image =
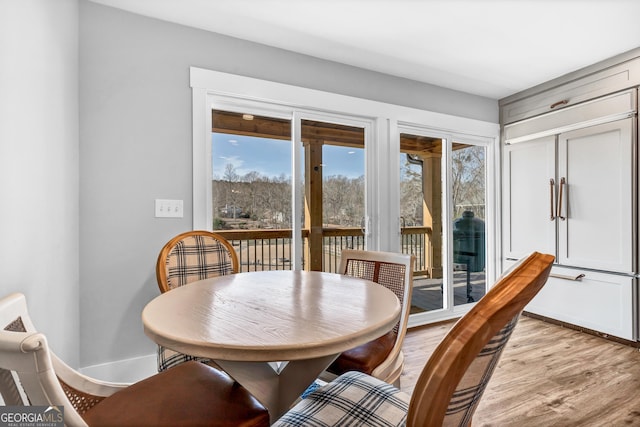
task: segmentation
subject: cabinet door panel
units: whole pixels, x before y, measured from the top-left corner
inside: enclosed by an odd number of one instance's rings
[[[633,166],[632,151],[632,118],[561,134],[558,141],[558,179],[566,178],[563,200],[560,209],[565,220],[558,219],[559,244],[558,261],[561,264],[602,270],[632,273],[633,212],[632,175]]]
[[[555,196],[552,201],[550,180],[555,178],[555,135],[531,141],[506,146],[504,152],[504,207],[503,211],[504,219],[504,250],[506,258],[517,259],[533,251],[556,254],[555,240],[555,222],[551,218],[551,213],[555,204]]]
[[[526,311],[583,327],[629,340],[636,339],[634,327],[634,314],[633,291],[635,281],[633,277],[582,270],[554,268],[551,272],[575,277],[583,273],[583,279],[575,281],[554,277],[550,277],[546,284],[525,309]]]
[[[611,67],[607,67],[600,71],[592,72],[579,79],[573,79],[560,87],[556,84],[547,90],[522,98],[522,94],[518,94],[501,101],[501,123],[509,124],[574,105],[632,87],[640,83],[640,58],[635,58]],[[562,105],[558,105],[558,101],[563,101]]]

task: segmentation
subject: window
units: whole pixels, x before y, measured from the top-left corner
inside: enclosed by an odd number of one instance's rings
[[[242,271],[289,268],[335,271],[341,250],[346,247],[412,253],[417,259],[416,279],[422,274],[438,281],[430,286],[438,292],[439,303],[430,309],[416,309],[411,322],[417,324],[459,315],[484,292],[487,280],[495,276],[495,264],[486,260],[495,260],[497,228],[495,214],[497,188],[494,167],[497,148],[498,125],[366,100],[200,69],[192,68],[194,185],[193,206],[194,228],[214,229],[227,235],[239,252]],[[477,233],[466,237],[469,219]],[[473,287],[467,296],[467,282]],[[460,291],[464,299],[455,299]]]

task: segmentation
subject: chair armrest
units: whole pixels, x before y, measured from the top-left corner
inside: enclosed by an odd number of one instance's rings
[[[36,372],[36,366],[38,372],[42,372],[50,368],[50,364],[48,364],[46,358],[43,359],[40,353],[46,349],[46,338],[43,334],[36,332],[8,331],[0,330],[0,355],[5,369],[23,372]],[[34,360],[39,361],[34,365]],[[35,354],[35,359],[31,355]]]
[[[36,332],[21,332],[0,330],[0,351],[24,353],[35,350],[40,347],[38,337],[43,335]]]
[[[404,361],[404,355],[402,351],[402,346],[406,332],[406,328],[401,330],[400,331],[394,346],[383,362],[382,362],[372,371],[371,375],[393,384],[399,386],[398,380],[402,372]]]
[[[51,353],[51,357],[56,374],[61,381],[78,392],[92,396],[99,399],[110,396],[116,392],[129,386],[131,384],[125,383],[119,383],[103,381],[92,378],[82,374],[70,367],[53,353]]]
[[[402,368],[404,364],[404,355],[401,349],[394,350],[387,358],[372,371],[371,376],[378,378],[384,379],[384,381],[395,385],[398,385],[397,381],[402,372]]]

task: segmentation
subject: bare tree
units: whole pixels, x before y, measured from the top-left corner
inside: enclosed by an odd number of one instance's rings
[[[225,167],[225,170],[223,179],[229,182],[235,182],[239,181],[240,177],[235,167],[231,163],[227,163]]]
[[[422,219],[423,197],[423,166],[410,163],[407,158],[402,166],[401,173],[400,192],[401,214],[403,220],[403,225],[422,225],[423,217]]]
[[[459,217],[464,210],[474,210],[475,216],[484,217],[485,194],[486,194],[485,184],[486,180],[485,175],[485,148],[481,146],[475,146],[469,145],[452,153],[452,183],[454,210],[454,217]]]

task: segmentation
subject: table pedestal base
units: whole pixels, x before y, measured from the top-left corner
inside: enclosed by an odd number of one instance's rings
[[[337,354],[317,358],[282,362],[278,365],[272,362],[251,362],[220,360],[214,360],[220,367],[256,397],[269,411],[272,424],[291,407],[301,395],[330,364],[337,358]]]

